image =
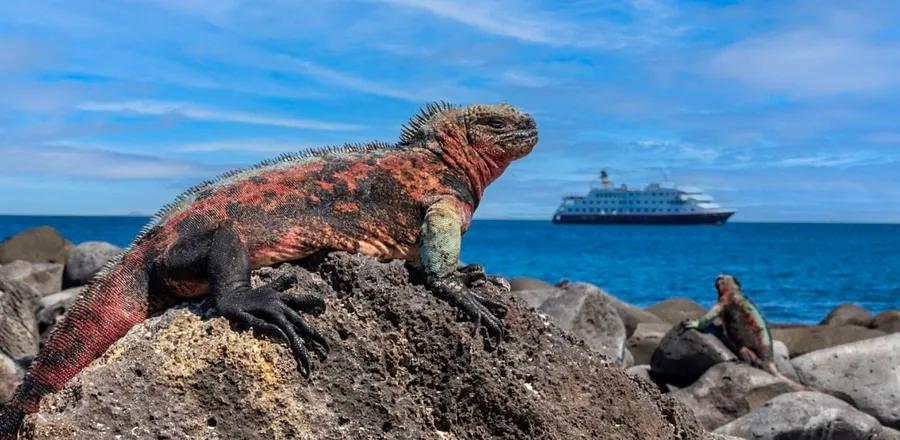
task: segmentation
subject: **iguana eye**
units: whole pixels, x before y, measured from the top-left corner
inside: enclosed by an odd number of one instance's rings
[[[490,118],[487,123],[491,127],[497,129],[501,129],[505,127],[506,127],[506,123],[503,119],[499,118]]]

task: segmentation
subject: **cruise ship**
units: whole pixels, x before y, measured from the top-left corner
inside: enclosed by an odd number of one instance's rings
[[[679,187],[669,184],[651,183],[643,189],[629,189],[626,185],[614,186],[606,171],[601,171],[600,186],[592,188],[586,196],[566,196],[553,216],[553,223],[608,224],[648,224],[671,225],[720,225],[725,223],[736,211],[723,208],[714,202],[713,198],[696,188]]]

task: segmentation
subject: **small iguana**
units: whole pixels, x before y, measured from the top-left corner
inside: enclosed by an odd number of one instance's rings
[[[312,313],[324,311],[325,302],[312,296],[282,292],[285,282],[250,288],[251,269],[303,258],[318,252],[339,250],[370,255],[382,260],[404,259],[422,267],[428,289],[458,308],[492,337],[503,337],[502,304],[476,295],[467,286],[475,279],[487,279],[479,265],[472,265],[457,271],[460,242],[485,189],[512,161],[528,155],[538,140],[534,118],[506,104],[457,107],[442,103],[427,106],[402,129],[400,141],[392,145],[380,143],[342,146],[287,155],[261,163],[249,169],[230,172],[188,190],[154,216],[125,252],[108,264],[79,297],[61,322],[52,332],[11,401],[0,413],[0,440],[14,439],[25,414],[35,412],[43,395],[59,389],[137,323],[184,299],[210,295],[213,310],[233,322],[287,340],[301,372],[308,375],[311,367],[304,339],[323,357],[328,348],[325,338],[307,323],[297,310]]]
[[[696,320],[687,320],[682,323],[682,327],[686,329],[701,329],[709,326],[715,318],[721,318],[726,338],[733,349],[737,350],[737,354],[742,361],[767,372],[789,382],[799,390],[807,390],[808,388],[783,375],[775,366],[772,338],[768,325],[760,310],[742,291],[740,282],[735,277],[723,274],[718,276],[715,282],[715,286],[718,294],[718,301],[704,316]]]

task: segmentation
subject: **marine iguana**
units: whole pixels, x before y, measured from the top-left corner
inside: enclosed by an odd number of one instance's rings
[[[721,317],[726,338],[733,349],[737,350],[738,357],[743,361],[791,383],[797,390],[809,390],[809,388],[790,379],[777,370],[775,363],[771,333],[766,321],[758,307],[742,292],[741,285],[737,278],[724,274],[718,276],[715,282],[715,286],[718,294],[718,302],[702,317],[695,320],[687,320],[681,323],[682,329],[701,329],[709,326],[715,318]]]
[[[505,312],[501,303],[476,295],[469,287],[472,282],[490,280],[478,264],[458,270],[461,235],[466,231],[486,186],[502,174],[512,161],[528,155],[538,140],[534,118],[506,104],[459,107],[437,102],[424,108],[403,127],[398,144],[374,143],[327,148],[282,156],[247,169],[230,172],[191,188],[157,213],[125,252],[108,264],[78,298],[61,323],[54,329],[12,399],[0,415],[0,440],[14,438],[25,415],[36,411],[43,395],[57,390],[129,330],[149,316],[187,298],[210,295],[213,310],[236,324],[287,340],[300,371],[307,376],[311,368],[304,339],[323,357],[328,349],[325,338],[306,322],[298,310],[311,313],[324,311],[325,303],[314,296],[280,292],[287,286],[281,281],[251,289],[250,269],[306,257],[318,252],[340,250],[370,255],[382,260],[403,259],[423,267],[426,286],[435,294],[458,308],[491,336],[501,340],[505,329],[497,315]]]

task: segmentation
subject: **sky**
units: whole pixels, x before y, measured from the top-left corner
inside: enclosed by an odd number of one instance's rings
[[[379,0],[340,1],[220,0],[85,1],[0,2],[0,214],[151,214],[187,187],[222,172],[307,147],[374,140],[396,142],[401,124],[426,102],[443,100],[459,104],[508,102],[530,112],[538,122],[540,141],[531,155],[515,163],[488,190],[476,218],[549,219],[564,194],[585,192],[605,168],[615,182],[638,186],[663,179],[706,189],[723,205],[737,209],[737,221],[900,222],[900,4],[893,2],[800,1],[770,2],[569,1]]]

